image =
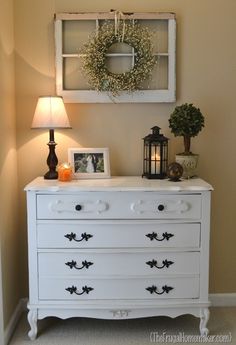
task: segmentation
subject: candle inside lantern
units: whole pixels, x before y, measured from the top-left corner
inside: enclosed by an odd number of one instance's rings
[[[71,181],[72,177],[72,171],[71,167],[69,163],[64,163],[60,165],[58,169],[58,177],[59,181],[66,182]]]
[[[160,174],[160,157],[156,152],[156,154],[151,156],[151,173],[154,174]]]

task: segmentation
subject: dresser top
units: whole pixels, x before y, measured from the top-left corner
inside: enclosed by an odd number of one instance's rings
[[[140,176],[115,176],[108,179],[101,179],[73,180],[70,182],[61,182],[57,180],[45,180],[42,176],[35,179],[25,187],[25,191],[58,192],[65,192],[88,191],[151,191],[174,192],[197,191],[206,191],[213,190],[212,186],[200,178],[194,178],[186,180],[182,180],[179,182],[172,182],[166,179],[164,180],[152,180],[140,177]]]

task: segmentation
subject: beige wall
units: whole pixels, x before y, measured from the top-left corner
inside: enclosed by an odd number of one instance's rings
[[[20,234],[17,221],[18,207],[17,167],[15,121],[15,102],[14,65],[14,46],[13,23],[13,1],[9,0],[0,0],[0,124],[0,196],[0,225],[1,247],[2,260],[3,282],[3,292],[4,324],[6,326],[13,311],[20,298],[19,277],[19,252],[18,241]]]
[[[236,275],[232,276],[232,264],[235,264],[236,222],[234,216],[236,200],[235,163],[235,144],[236,110],[235,96],[236,84],[236,47],[235,43],[236,27],[235,15],[236,9],[236,0],[151,0],[147,1],[139,0],[134,1],[120,0],[81,1],[75,0],[15,0],[16,81],[17,142],[19,165],[20,198],[22,206],[21,214],[22,294],[26,295],[27,287],[25,197],[22,191],[25,184],[35,177],[44,173],[46,169],[45,162],[47,154],[47,133],[30,129],[33,114],[38,96],[54,93],[55,88],[53,21],[53,13],[63,11],[107,11],[114,8],[124,11],[171,11],[177,14],[177,104],[192,102],[199,107],[205,115],[206,127],[198,137],[193,140],[193,151],[201,155],[199,171],[199,175],[213,184],[214,188],[212,207],[211,259],[210,292],[236,292]],[[67,108],[73,130],[56,131],[57,151],[60,162],[67,160],[67,148],[76,146],[93,147],[108,146],[110,150],[112,175],[142,175],[142,137],[147,134],[153,125],[160,125],[164,134],[170,137],[170,160],[173,160],[174,154],[181,149],[182,141],[171,136],[168,126],[168,118],[176,104],[68,104]]]

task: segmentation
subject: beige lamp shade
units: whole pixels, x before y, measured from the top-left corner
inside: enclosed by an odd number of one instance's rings
[[[65,108],[62,97],[56,96],[43,96],[39,97],[36,108],[31,128],[45,128],[49,129],[62,128],[71,128],[67,114]]]

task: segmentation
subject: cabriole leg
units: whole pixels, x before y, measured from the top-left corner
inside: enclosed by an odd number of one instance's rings
[[[210,313],[208,308],[203,308],[205,309],[201,309],[200,316],[201,314],[200,318],[201,316],[200,323],[200,332],[201,336],[207,336],[209,332],[208,328],[206,327],[207,325],[207,323],[209,319]]]
[[[31,340],[35,340],[37,336],[37,320],[38,314],[37,309],[30,309],[27,316],[29,324],[31,328],[29,332],[28,331],[28,335]]]

